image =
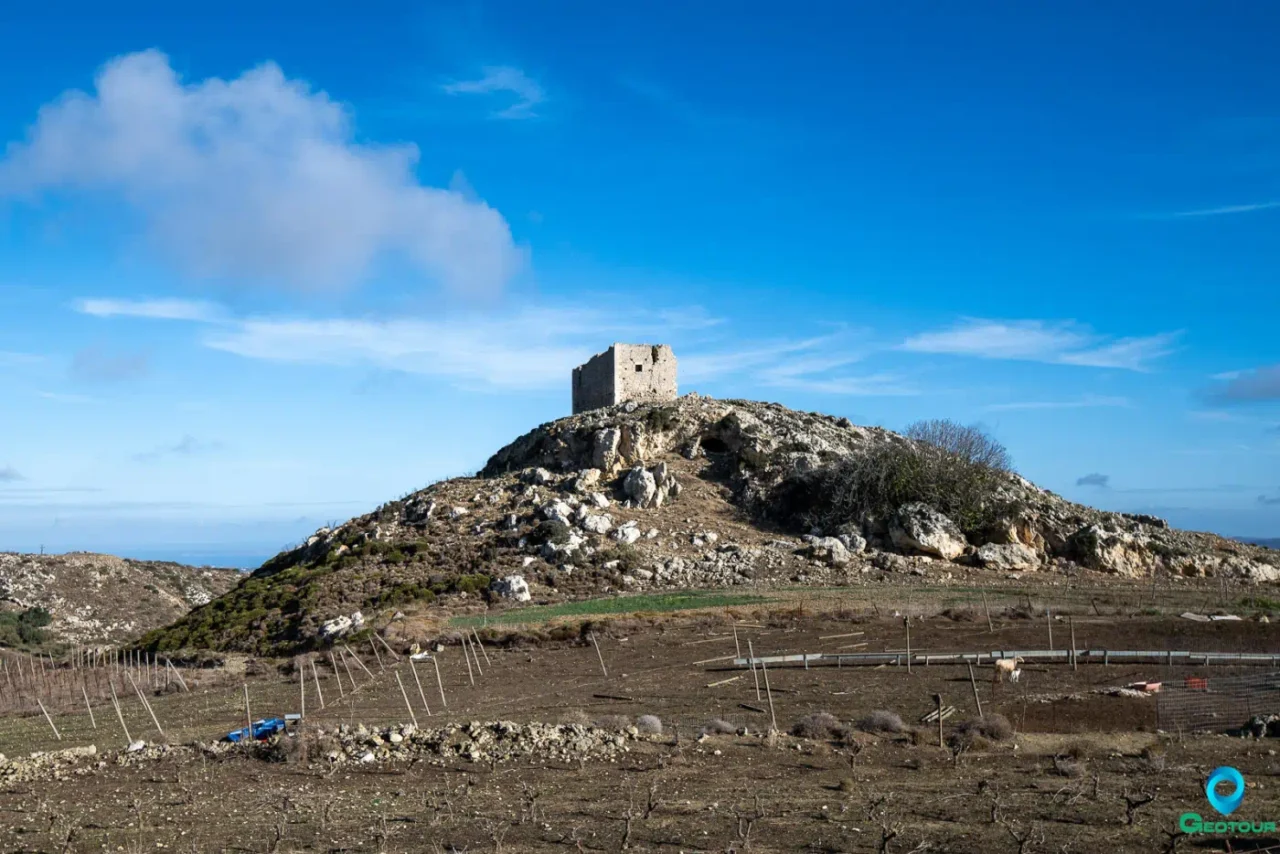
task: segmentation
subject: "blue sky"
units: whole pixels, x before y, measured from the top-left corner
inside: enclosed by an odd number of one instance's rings
[[[76,4],[0,11],[0,550],[83,549],[250,565],[328,521],[344,519],[441,477],[471,472],[507,440],[569,410],[569,368],[616,340],[672,343],[681,361],[682,391],[771,400],[897,429],[928,416],[982,423],[1007,445],[1025,476],[1070,498],[1233,535],[1280,536],[1280,61],[1273,47],[1280,11],[1272,2],[1108,4],[706,3],[368,3],[357,13],[322,4],[228,2],[189,12],[164,3]]]

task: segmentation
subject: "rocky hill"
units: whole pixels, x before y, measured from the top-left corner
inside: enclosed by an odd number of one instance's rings
[[[797,504],[826,498],[843,467],[884,457],[887,450],[918,451],[918,443],[884,430],[771,404],[688,395],[666,404],[626,404],[569,417],[538,427],[496,453],[477,476],[440,482],[335,528],[319,530],[303,544],[268,561],[238,588],[142,640],[151,649],[201,647],[287,654],[384,621],[399,609],[431,603],[441,611],[650,589],[787,584],[844,584],[899,572],[945,577],[969,571],[1095,573],[1126,576],[1226,576],[1255,582],[1280,579],[1280,554],[1213,535],[1172,530],[1161,519],[1101,511],[1071,503],[1011,473],[997,472],[986,486],[980,509],[959,523],[919,500],[841,519],[820,531],[803,524]]]
[[[196,606],[203,605],[230,591],[244,576],[234,569],[197,568],[176,563],[132,560],[99,554],[77,552],[55,555],[0,553],[0,611],[13,615],[32,609],[44,609],[52,620],[43,630],[51,643],[86,644],[124,643],[151,629],[175,621]]]

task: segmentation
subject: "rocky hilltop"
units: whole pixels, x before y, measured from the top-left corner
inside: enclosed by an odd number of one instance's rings
[[[57,555],[0,553],[0,605],[9,613],[38,608],[46,610],[52,619],[45,631],[52,643],[87,644],[121,643],[136,638],[139,634],[178,619],[192,608],[207,603],[231,590],[244,576],[234,569],[198,568],[170,562],[140,561],[93,553],[75,552]]]
[[[477,476],[440,482],[332,529],[322,528],[301,545],[268,561],[237,589],[143,640],[151,648],[212,647],[282,653],[317,645],[426,602],[457,607],[561,599],[633,590],[787,584],[842,584],[900,573],[945,577],[979,571],[1093,573],[1123,576],[1225,576],[1253,582],[1280,579],[1280,554],[1209,534],[1176,531],[1158,518],[1101,511],[1066,501],[1010,472],[994,472],[980,513],[961,524],[921,500],[845,519],[824,529],[798,524],[794,504],[812,493],[825,472],[896,449],[911,451],[918,443],[894,433],[773,404],[687,395],[673,402],[617,405],[543,424],[496,453]]]

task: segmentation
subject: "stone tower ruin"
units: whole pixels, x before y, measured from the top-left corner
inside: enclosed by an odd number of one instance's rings
[[[677,363],[672,349],[667,345],[631,344],[616,343],[603,353],[596,355],[572,371],[572,402],[574,414],[629,401],[637,402],[674,400],[677,396]]]

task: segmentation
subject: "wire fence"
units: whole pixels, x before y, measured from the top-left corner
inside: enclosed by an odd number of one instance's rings
[[[1216,677],[1187,676],[1179,683],[1164,683],[1157,702],[1158,727],[1166,732],[1223,731],[1244,728],[1255,715],[1280,714],[1280,672],[1275,671],[1264,674]]]

